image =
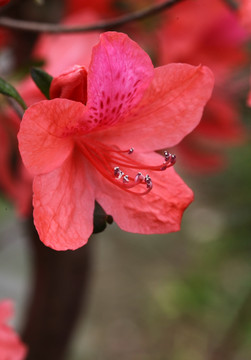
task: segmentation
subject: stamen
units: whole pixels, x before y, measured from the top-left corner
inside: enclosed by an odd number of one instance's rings
[[[114,167],[114,176],[117,177],[119,176],[120,172],[120,171],[119,167]]]
[[[176,161],[176,155],[174,154],[172,155],[171,156],[171,162],[173,165]]]
[[[147,188],[153,189],[152,188],[153,186],[152,181],[149,175],[147,174],[145,178],[145,182],[147,186]]]
[[[135,177],[134,181],[136,182],[134,183],[138,183],[144,181],[145,179],[141,172],[139,172]]]
[[[168,167],[173,166],[176,161],[176,156],[171,154],[167,151],[164,151],[164,162],[160,165],[150,165],[142,163],[137,160],[133,156],[129,158],[128,155],[130,155],[134,152],[134,148],[132,147],[128,150],[122,150],[111,147],[98,142],[85,140],[85,141],[78,142],[78,146],[84,155],[99,172],[109,181],[126,191],[138,195],[145,195],[151,191],[153,187],[153,183],[149,174],[144,175],[139,171],[134,177],[126,174],[120,169],[122,168],[127,171],[134,169],[138,169],[156,171],[165,171]],[[136,186],[144,186],[146,187],[145,191],[141,192],[131,190]]]
[[[129,183],[129,180],[128,175],[125,175],[123,178],[123,183]]]
[[[115,178],[120,179],[121,179],[124,174],[119,168],[120,167],[115,167],[114,170],[114,174]]]
[[[164,155],[165,159],[166,162],[170,160],[170,158],[171,154],[167,151],[164,151]]]

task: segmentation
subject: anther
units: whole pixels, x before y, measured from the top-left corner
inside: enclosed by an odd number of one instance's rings
[[[117,177],[118,177],[121,171],[120,171],[119,167],[114,167],[114,176]]]
[[[123,178],[123,183],[129,183],[129,180],[128,175],[125,175]]]
[[[168,151],[164,151],[164,155],[165,159],[166,162],[170,160],[170,153]]]
[[[147,186],[148,189],[152,189],[153,186],[152,181],[149,175],[147,174],[145,177],[145,182]]]
[[[121,177],[125,174],[118,168],[120,167],[114,167],[114,175],[117,179],[121,179]]]
[[[174,154],[172,155],[171,156],[171,164],[174,164],[176,161],[176,155]]]
[[[135,177],[134,182],[135,180],[135,183],[141,182],[145,180],[145,177],[141,174],[143,173],[139,172],[138,173]]]

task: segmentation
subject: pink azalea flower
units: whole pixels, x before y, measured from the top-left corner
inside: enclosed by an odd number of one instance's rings
[[[8,300],[2,300],[0,303],[0,360],[23,360],[27,353],[27,349],[25,345],[21,341],[18,336],[11,327],[6,324],[7,320],[13,315],[13,306],[12,301]]]
[[[193,199],[193,193],[175,172],[172,166],[176,158],[167,152],[162,156],[153,151],[175,145],[198,124],[205,104],[211,94],[213,83],[213,75],[209,69],[201,66],[195,67],[184,64],[172,64],[154,69],[149,56],[134,42],[124,34],[113,32],[103,33],[99,43],[94,47],[87,77],[87,103],[60,98],[38,102],[32,106],[25,112],[18,137],[20,150],[25,165],[34,175],[33,191],[34,221],[41,239],[46,245],[58,250],[75,249],[85,244],[93,230],[93,213],[95,199],[114,219],[123,230],[139,233],[165,233],[179,230],[183,212]],[[73,75],[69,74],[69,82]]]

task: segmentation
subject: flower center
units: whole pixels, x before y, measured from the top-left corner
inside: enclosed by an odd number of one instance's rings
[[[127,192],[134,193],[138,195],[144,195],[150,192],[153,187],[152,180],[148,174],[144,175],[138,170],[164,171],[169,167],[174,165],[176,161],[176,156],[171,154],[167,151],[164,151],[164,155],[163,162],[159,165],[151,165],[140,162],[133,158],[134,149],[132,148],[125,150],[121,150],[115,147],[114,148],[92,140],[90,142],[85,140],[84,142],[78,142],[78,147],[83,154],[90,162],[106,179]],[[137,186],[137,188],[144,187],[144,191],[138,191],[134,188]]]

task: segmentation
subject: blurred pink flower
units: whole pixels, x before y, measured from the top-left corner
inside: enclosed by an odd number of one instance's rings
[[[6,5],[6,4],[10,2],[10,0],[0,0],[0,6]]]
[[[114,219],[123,230],[140,233],[163,233],[179,230],[182,213],[193,199],[192,191],[188,188],[171,167],[175,161],[175,157],[166,152],[164,158],[153,151],[176,144],[198,124],[205,104],[210,96],[213,85],[213,76],[209,69],[201,66],[195,67],[184,64],[173,64],[154,69],[149,56],[134,42],[124,34],[113,32],[103,34],[99,43],[94,47],[87,77],[87,103],[74,101],[60,98],[36,103],[25,112],[18,137],[20,150],[25,165],[35,175],[33,186],[34,221],[41,239],[46,245],[58,250],[75,249],[85,244],[93,230],[93,213],[95,199]],[[67,74],[72,80],[72,72]]]
[[[66,12],[67,14],[78,13],[79,11],[86,10],[88,11],[92,10],[96,12],[97,14],[102,15],[104,16],[113,14],[114,7],[111,5],[114,5],[114,0],[91,0],[93,1],[85,0],[66,0],[65,2]]]
[[[9,318],[13,316],[13,305],[11,300],[1,300],[0,303],[0,360],[24,360],[27,353],[27,349],[25,345],[21,341],[19,337],[10,326],[9,327],[6,323]]]
[[[23,164],[18,151],[16,137],[20,124],[20,119],[12,109],[8,107],[1,112],[0,123],[0,140],[2,145],[0,152],[0,188],[8,198],[14,202],[18,212],[22,216],[29,216],[32,211],[31,201],[32,195],[32,177],[27,171]],[[87,65],[90,60],[92,47],[98,40],[98,33],[90,33],[86,34],[56,35],[41,35],[38,39],[33,52],[33,57],[41,59],[45,59],[45,70],[54,76],[59,74],[73,64],[82,63]],[[45,99],[45,97],[36,86],[30,77],[20,82],[16,87],[27,104],[30,105]],[[96,19],[96,15],[84,12],[67,18],[64,23],[71,24],[75,24],[82,21],[87,22]],[[12,164],[15,157],[15,166]]]
[[[24,216],[30,215],[32,210],[31,201],[32,198],[31,187],[32,176],[27,171],[23,165],[18,149],[17,142],[17,134],[19,129],[20,119],[10,110],[9,110],[1,114],[0,129],[0,140],[1,144],[0,159],[0,187],[3,192],[9,199],[15,203],[18,213]]]
[[[241,122],[238,106],[238,98],[239,88],[235,90],[232,77],[248,63],[248,54],[245,45],[248,35],[241,25],[237,14],[220,0],[202,0],[198,2],[182,2],[168,12],[158,35],[159,43],[159,64],[170,62],[186,62],[194,65],[205,64],[214,72],[216,85],[212,97],[207,105],[199,127],[180,144],[175,151],[185,159],[184,166],[188,165],[188,169],[206,172],[221,169],[225,164],[224,149],[229,146],[239,144],[245,140],[244,127]]]
[[[249,32],[250,34],[251,30],[251,1],[249,0],[239,0],[239,13],[240,19],[243,25]]]

